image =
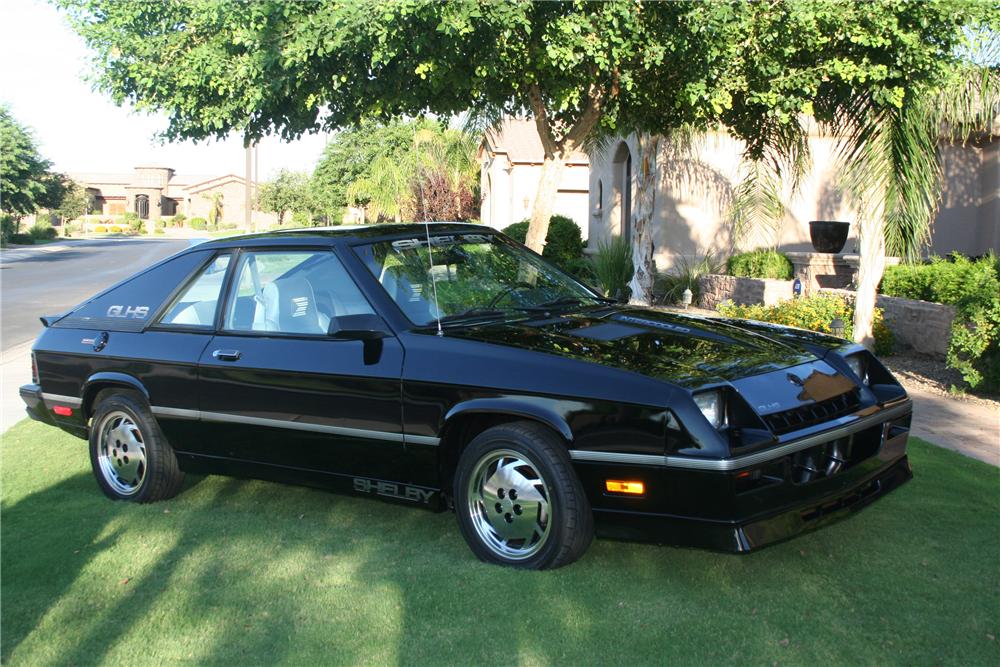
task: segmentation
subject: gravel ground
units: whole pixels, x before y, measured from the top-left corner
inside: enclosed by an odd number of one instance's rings
[[[911,353],[901,353],[880,359],[889,368],[905,388],[915,388],[958,400],[966,401],[1000,409],[1000,401],[986,396],[950,391],[950,386],[961,386],[961,377],[958,372],[947,367],[944,362],[927,356]]]

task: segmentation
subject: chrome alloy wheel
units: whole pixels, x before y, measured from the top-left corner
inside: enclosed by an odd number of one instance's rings
[[[471,522],[482,542],[498,556],[511,560],[524,560],[537,553],[544,545],[551,531],[549,492],[537,466],[520,453],[509,450],[494,450],[482,457],[476,464],[470,477],[468,492],[468,510]]]
[[[117,493],[123,496],[129,496],[137,493],[141,486],[147,470],[146,451],[143,435],[131,416],[122,411],[112,411],[105,416],[99,427],[99,441],[98,460],[101,473],[108,485]]]

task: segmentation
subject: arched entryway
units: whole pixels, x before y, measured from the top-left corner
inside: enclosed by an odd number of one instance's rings
[[[140,217],[138,218],[145,220],[149,218],[149,197],[143,193],[135,196],[134,209],[135,213]]]
[[[616,231],[627,243],[631,243],[632,191],[632,159],[631,152],[625,141],[619,143],[615,151],[612,164],[613,170],[612,182],[614,207],[611,218],[612,232]]]

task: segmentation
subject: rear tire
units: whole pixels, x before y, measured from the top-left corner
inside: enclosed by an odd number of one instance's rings
[[[137,392],[128,390],[109,390],[101,393],[97,398],[90,431],[89,445],[92,468],[101,491],[110,498],[141,503],[154,502],[172,497],[179,492],[184,478],[173,450],[167,441],[143,396]]]
[[[560,567],[579,559],[593,539],[593,520],[591,508],[573,468],[564,443],[551,430],[532,422],[516,422],[490,428],[473,439],[463,452],[458,463],[454,485],[455,508],[461,533],[476,556],[485,562],[527,569],[547,569]]]

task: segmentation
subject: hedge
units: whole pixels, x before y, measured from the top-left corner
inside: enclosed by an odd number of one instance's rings
[[[996,255],[991,253],[974,260],[956,253],[947,258],[933,257],[925,264],[892,266],[887,268],[880,287],[882,293],[887,295],[955,305],[957,314],[953,323],[946,360],[948,365],[961,373],[964,381],[972,388],[993,393],[1000,393],[1000,261]]]

